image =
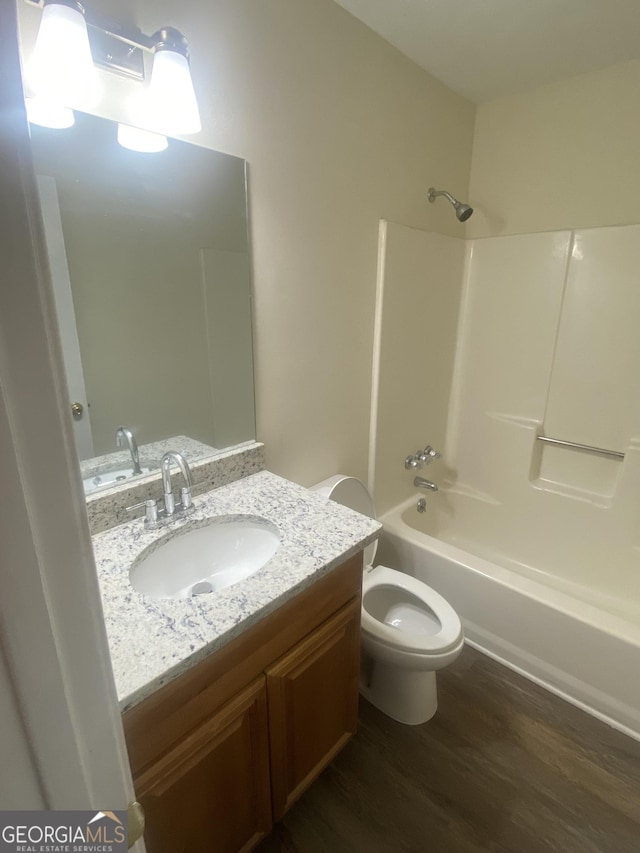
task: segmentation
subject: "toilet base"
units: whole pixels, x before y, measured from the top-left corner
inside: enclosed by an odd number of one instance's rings
[[[369,702],[391,718],[408,725],[419,725],[431,719],[437,711],[437,691],[435,671],[423,671],[409,670],[374,660],[363,651],[361,669],[360,692]]]

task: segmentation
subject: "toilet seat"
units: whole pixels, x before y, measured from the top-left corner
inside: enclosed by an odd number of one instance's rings
[[[420,655],[441,655],[459,646],[463,638],[462,628],[458,615],[448,602],[433,589],[415,578],[385,566],[378,566],[366,573],[363,582],[362,628],[372,639],[385,646]],[[401,596],[397,595],[397,589],[405,590],[409,594],[407,604],[417,603],[425,608],[427,618],[431,612],[440,623],[440,629],[430,634],[426,618],[421,627],[419,618],[412,620],[415,624],[408,629],[395,627],[375,618],[366,608],[366,596],[373,591],[386,589],[396,592],[396,604],[401,605]]]

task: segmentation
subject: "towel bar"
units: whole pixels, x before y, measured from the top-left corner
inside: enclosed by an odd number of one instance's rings
[[[619,451],[610,450],[588,445],[538,435],[537,440],[550,444],[572,448],[595,454],[624,460],[625,454]]]

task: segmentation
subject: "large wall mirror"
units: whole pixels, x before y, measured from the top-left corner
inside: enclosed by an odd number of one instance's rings
[[[129,435],[119,434],[120,449],[115,445],[118,428],[125,427],[138,445],[142,474],[156,467],[165,449],[178,449],[191,461],[255,438],[249,253],[245,164],[244,160],[173,139],[162,153],[138,153],[119,146],[115,122],[77,112],[74,128],[59,131],[32,126],[32,145],[52,274],[79,455],[87,494],[133,475]]]

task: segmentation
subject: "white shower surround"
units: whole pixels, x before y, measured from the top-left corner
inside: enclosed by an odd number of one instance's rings
[[[489,561],[443,539],[438,531],[436,515],[419,515],[416,510],[416,498],[411,499],[382,516],[384,531],[376,562],[397,567],[431,586],[447,599],[461,617],[467,642],[636,739],[640,740],[640,680],[637,673],[640,656],[640,625],[553,588],[550,584],[528,578],[494,560]],[[426,532],[431,525],[436,535]]]
[[[640,407],[634,390],[640,343],[633,326],[640,309],[636,270],[640,267],[640,226],[545,233],[463,241],[383,223],[381,230],[369,478],[386,528],[379,562],[404,570],[433,586],[460,613],[470,643],[640,740],[640,436]],[[452,304],[442,300],[447,284],[454,298],[463,279],[455,359],[429,334],[404,333],[407,303],[421,316],[438,318],[451,337]],[[402,469],[403,457],[427,440],[446,453],[425,472],[441,489],[428,497],[426,514],[417,514],[413,472]],[[540,434],[624,452],[623,461],[550,446],[536,440]],[[423,360],[431,383],[406,383]],[[443,387],[450,387],[449,408],[443,405]],[[434,392],[431,386],[436,363],[440,381]],[[460,251],[467,256],[461,275]],[[612,310],[621,298],[625,308]]]

